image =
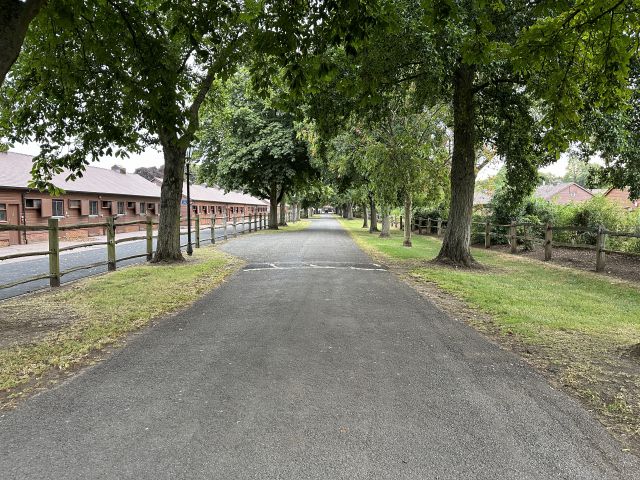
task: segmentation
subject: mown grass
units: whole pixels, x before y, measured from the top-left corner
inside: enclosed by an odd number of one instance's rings
[[[240,261],[213,248],[195,249],[193,256],[183,263],[174,265],[157,265],[149,264],[124,268],[115,272],[77,282],[58,291],[50,291],[3,302],[0,307],[4,313],[3,321],[10,322],[10,312],[25,316],[31,323],[47,316],[53,309],[58,318],[68,317],[74,321],[63,322],[60,328],[33,342],[9,346],[0,350],[0,391],[10,391],[54,369],[67,369],[81,363],[94,352],[121,339],[127,334],[144,326],[152,319],[181,309],[189,305],[204,293],[213,289],[240,266]]]
[[[279,226],[278,230],[273,230],[267,229],[256,232],[258,233],[270,233],[287,232],[291,232],[300,231],[306,229],[311,224],[311,220],[307,219],[302,219],[296,222],[288,222],[286,226]]]
[[[599,412],[607,425],[640,448],[640,358],[634,355],[640,342],[640,290],[638,286],[601,275],[558,266],[490,250],[474,249],[473,254],[484,268],[469,270],[440,266],[429,262],[439,251],[441,243],[437,238],[414,235],[412,248],[402,247],[402,233],[394,229],[390,238],[383,239],[361,228],[361,220],[348,221],[339,219],[362,248],[392,265],[403,266],[416,281],[433,284],[491,318],[491,328],[470,322],[483,330],[492,332],[517,351],[531,353],[530,361],[546,371],[558,372],[551,375],[561,384],[568,387]]]
[[[584,333],[606,335],[625,343],[640,342],[640,290],[627,284],[588,273],[495,252],[476,249],[473,253],[475,257],[486,269],[469,270],[438,266],[431,264],[413,269],[412,273],[463,299],[490,314],[510,332],[515,332],[533,338],[549,330],[572,330]],[[396,230],[392,232],[391,238],[381,238],[377,235],[371,235],[361,228],[361,221],[341,221],[365,246],[395,260],[433,259],[439,251],[440,241],[434,238],[425,236],[413,236],[413,248],[402,247],[402,233]]]

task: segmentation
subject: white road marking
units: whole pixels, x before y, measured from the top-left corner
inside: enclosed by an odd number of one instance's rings
[[[242,271],[250,271],[273,270],[288,270],[311,269],[325,269],[348,270],[377,271],[387,272],[387,270],[383,268],[370,268],[347,266],[342,267],[336,266],[325,266],[308,265],[304,266],[281,267],[277,266],[263,267],[247,268]]]

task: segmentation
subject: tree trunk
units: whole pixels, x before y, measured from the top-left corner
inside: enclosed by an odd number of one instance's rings
[[[445,263],[468,267],[472,266],[475,262],[470,251],[470,237],[475,179],[475,148],[474,130],[475,126],[473,88],[475,68],[461,63],[457,68],[454,74],[453,112],[454,120],[454,136],[451,171],[451,201],[449,217],[445,237],[437,261]]]
[[[277,188],[274,192],[273,188],[269,199],[270,203],[269,220],[269,229],[274,230],[278,230],[278,209]]]
[[[286,215],[286,204],[283,199],[280,204],[280,219],[279,226],[287,226]]]
[[[184,261],[180,248],[180,208],[183,189],[186,148],[180,147],[163,142],[164,166],[164,176],[161,188],[161,193],[157,247],[153,262],[169,262]],[[190,204],[187,208],[191,208]]]
[[[390,217],[389,213],[390,209],[387,205],[381,206],[382,222],[382,228],[381,232],[379,236],[385,238],[390,236]]]
[[[41,8],[46,2],[46,0],[28,0],[24,1],[14,0],[5,0],[0,3],[2,7],[0,10],[0,85],[1,87],[8,72],[17,59],[23,44],[30,23],[38,13]]]
[[[347,219],[349,220],[353,220],[353,203],[351,202],[350,201],[347,205]]]
[[[412,198],[411,193],[406,193],[404,203],[404,219],[405,219],[403,227],[404,229],[404,235],[403,246],[408,247],[412,247],[412,237],[411,224]]]
[[[362,228],[368,228],[368,220],[366,203],[363,203],[362,205],[363,219],[363,223]]]
[[[376,210],[375,201],[372,195],[368,198],[370,198],[370,221],[369,232],[371,233],[380,231],[379,230],[377,226],[377,214]]]

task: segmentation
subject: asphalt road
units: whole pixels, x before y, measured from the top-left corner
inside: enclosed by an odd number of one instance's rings
[[[572,399],[552,388],[513,354],[505,352],[460,322],[449,318],[362,253],[333,218],[316,219],[308,230],[293,233],[241,237],[224,245],[226,251],[248,258],[247,267],[189,309],[150,328],[109,359],[0,417],[0,478],[5,479],[323,479],[638,479],[639,460],[624,452],[595,420]]]
[[[19,261],[4,262],[0,260],[0,285],[48,273],[49,269],[48,256],[44,256],[27,258]],[[107,261],[107,253],[106,246],[95,246],[60,253],[60,267],[62,271],[76,267],[84,266]],[[121,243],[116,245],[116,251],[117,267],[142,263],[146,261],[145,257],[119,261],[119,259],[146,253],[146,240],[141,240]],[[0,290],[0,300],[31,292],[49,287],[49,279],[31,282]],[[105,265],[76,271],[63,276],[61,280],[62,284],[90,276],[106,272],[108,267]],[[201,230],[201,243],[208,245],[210,237],[210,228]],[[223,239],[223,230],[218,228],[216,232],[216,241]],[[186,245],[187,241],[187,233],[181,235],[181,244]],[[237,232],[242,233],[244,226],[238,223]],[[42,251],[48,250],[48,244],[42,243]],[[232,233],[232,226],[228,225],[228,236]],[[154,252],[156,247],[156,242],[154,238]],[[191,242],[195,242],[194,234]],[[141,230],[140,235],[146,235]]]

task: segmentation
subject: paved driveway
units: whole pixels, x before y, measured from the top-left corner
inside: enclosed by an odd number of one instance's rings
[[[0,418],[0,476],[4,479],[472,479],[636,479],[640,466],[636,458],[624,453],[599,424],[571,399],[554,389],[515,356],[497,347],[463,324],[449,318],[362,253],[333,218],[315,219],[309,229],[296,233],[249,236],[231,241],[222,248],[247,259],[248,267],[186,311],[151,328],[111,358],[53,390],[36,397]]]

